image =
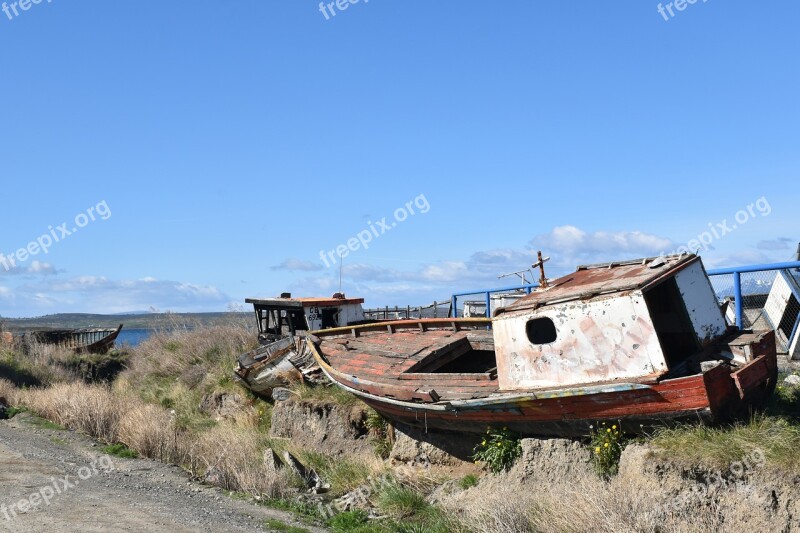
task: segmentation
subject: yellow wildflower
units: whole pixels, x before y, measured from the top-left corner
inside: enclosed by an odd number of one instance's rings
[[[618,428],[616,427],[618,426],[614,425],[613,424],[612,429],[616,430]]]
[[[604,447],[609,447],[609,443],[607,441],[604,445]]]
[[[601,449],[599,446],[595,448],[596,453],[600,453]]]
[[[611,429],[607,429],[607,433],[611,433]]]

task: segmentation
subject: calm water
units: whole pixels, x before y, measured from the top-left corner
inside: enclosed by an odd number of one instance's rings
[[[116,343],[117,346],[122,346],[123,344],[127,344],[131,346],[136,346],[148,338],[152,334],[154,330],[150,329],[130,329],[122,327],[123,328],[118,337]]]

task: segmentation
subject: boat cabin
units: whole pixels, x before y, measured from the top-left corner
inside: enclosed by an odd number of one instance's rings
[[[336,293],[330,298],[292,298],[290,293],[284,293],[280,298],[263,299],[247,298],[245,302],[253,304],[259,330],[259,338],[263,341],[270,341],[289,335],[295,336],[300,331],[326,329],[360,323],[364,322],[363,298],[347,298],[341,293]]]
[[[727,332],[727,325],[699,256],[681,255],[578,267],[576,272],[550,282],[546,288],[536,290],[510,306],[496,310],[493,324],[499,390],[513,390],[597,383],[680,371],[692,357],[723,338]]]

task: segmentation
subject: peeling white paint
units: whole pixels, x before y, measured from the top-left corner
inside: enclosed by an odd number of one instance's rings
[[[499,382],[501,390],[508,390],[587,383],[635,377],[667,369],[661,348],[650,321],[646,305],[640,292],[584,303],[578,302],[556,305],[539,310],[502,315],[493,322]],[[525,330],[527,322],[535,317],[547,317],[553,320],[558,334],[556,341],[548,344],[534,345],[528,340]]]

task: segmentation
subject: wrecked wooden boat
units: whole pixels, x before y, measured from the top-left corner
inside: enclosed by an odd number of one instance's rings
[[[258,335],[260,347],[239,356],[237,366],[234,373],[237,380],[256,394],[269,399],[274,388],[298,381],[318,382],[326,379],[301,341],[307,331],[371,322],[365,320],[362,306],[364,298],[347,298],[343,293],[336,293],[330,298],[293,298],[286,292],[280,298],[262,299],[248,298],[245,302],[253,304],[258,326]]]
[[[699,256],[683,255],[579,267],[576,272],[550,282],[505,308],[497,310],[493,319],[433,319],[385,323],[312,332],[305,341],[314,358],[329,379],[354,394],[389,419],[419,427],[479,433],[489,426],[502,426],[527,436],[586,436],[592,423],[619,421],[627,432],[677,420],[723,421],[746,414],[761,405],[773,392],[778,377],[774,331],[750,332],[727,326]]]
[[[34,330],[23,333],[16,338],[16,342],[25,350],[32,343],[38,343],[57,346],[61,348],[71,350],[78,354],[88,353],[93,354],[105,354],[113,347],[124,325],[120,324],[116,329],[105,328],[58,329]]]

